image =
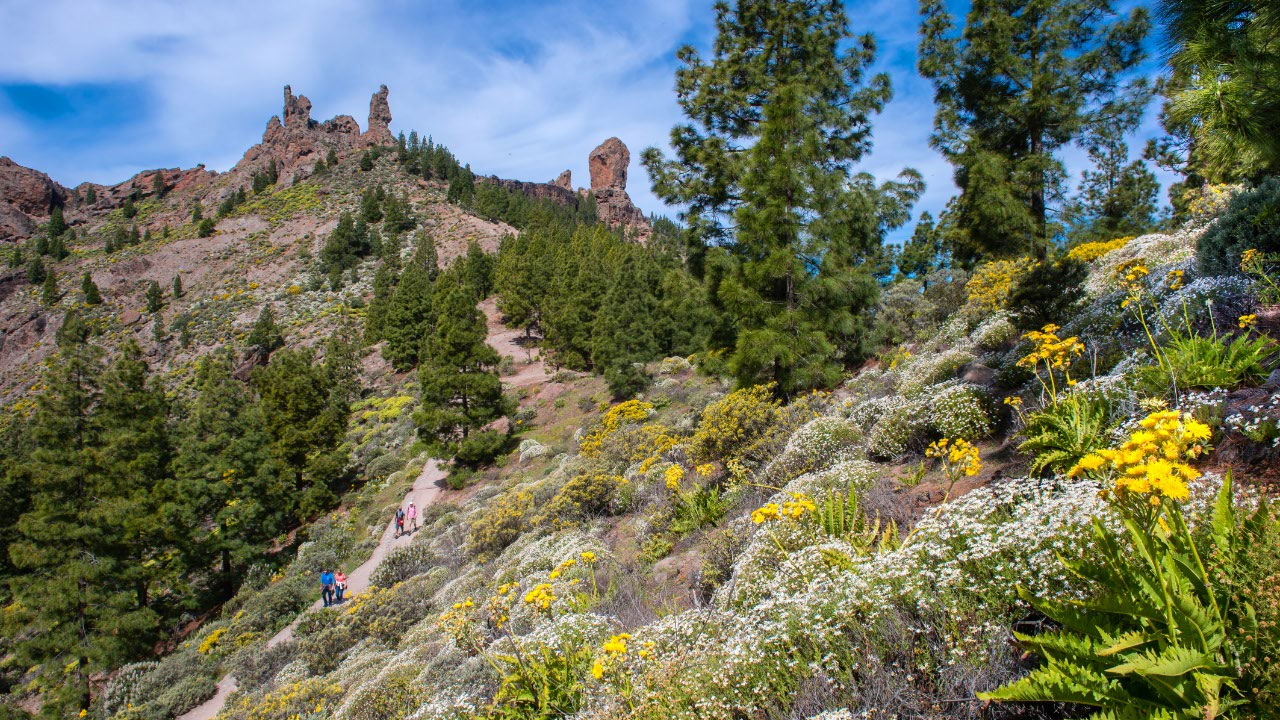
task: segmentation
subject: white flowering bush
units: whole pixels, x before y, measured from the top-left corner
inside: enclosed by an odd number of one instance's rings
[[[991,401],[986,391],[974,385],[952,381],[935,386],[925,393],[929,398],[929,419],[933,430],[943,438],[975,440],[988,436],[992,432]]]
[[[928,403],[917,400],[904,402],[888,409],[873,426],[867,436],[867,453],[873,457],[887,459],[894,459],[906,453],[913,445],[918,444],[930,426],[927,409]]]
[[[1008,311],[1001,310],[989,317],[978,325],[971,333],[970,338],[974,345],[985,350],[991,350],[1000,348],[1018,339],[1019,333],[1010,321]]]
[[[1122,247],[1100,257],[1092,266],[1084,286],[1087,294],[1092,297],[1097,297],[1119,289],[1122,278],[1117,277],[1116,270],[1119,266],[1132,260],[1140,260],[1153,269],[1150,277],[1154,280],[1162,280],[1164,275],[1158,275],[1154,268],[1177,265],[1190,261],[1195,253],[1196,245],[1207,226],[1189,224],[1169,234],[1157,233],[1140,236],[1128,242]]]
[[[929,386],[954,377],[961,367],[975,360],[972,352],[957,347],[937,353],[922,354],[915,357],[902,369],[898,389],[901,394],[908,397],[916,395]]]

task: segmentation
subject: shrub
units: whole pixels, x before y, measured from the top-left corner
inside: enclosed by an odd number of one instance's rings
[[[422,543],[410,543],[409,545],[393,548],[371,574],[369,582],[372,587],[389,588],[400,582],[428,571],[437,563],[436,556]]]
[[[495,430],[481,430],[470,434],[459,443],[455,456],[455,463],[466,468],[474,468],[487,464],[503,452],[509,439],[506,434]]]
[[[1022,276],[1030,270],[1032,262],[1028,257],[1008,260],[999,260],[986,263],[976,269],[967,284],[968,298],[968,306],[980,312],[993,312],[1006,307],[1008,298]]]
[[[1110,425],[1110,404],[1106,396],[1100,393],[1073,392],[1062,397],[1057,403],[1027,414],[1021,434],[1025,439],[1018,449],[1032,457],[1030,472],[1035,475],[1064,473],[1085,456],[1108,445]]]
[[[959,383],[950,383],[926,392],[931,398],[929,402],[929,419],[933,430],[943,438],[974,440],[988,436],[992,429],[989,398],[985,391],[974,385]]]
[[[333,707],[341,699],[342,689],[338,683],[320,678],[310,678],[276,688],[260,696],[246,695],[229,704],[220,716],[232,720],[285,720],[295,717],[323,716],[324,711]]]
[[[499,552],[518,538],[524,526],[527,515],[532,506],[532,497],[528,492],[509,490],[491,500],[477,518],[472,522],[468,538],[468,547],[470,552],[477,555],[488,556]]]
[[[105,715],[140,720],[162,720],[179,716],[212,696],[215,692],[218,667],[216,662],[191,649],[182,649],[156,663],[144,663],[128,666],[108,685],[99,701]]]
[[[1038,263],[1023,275],[1009,294],[1007,305],[1010,311],[1012,324],[1020,331],[1038,329],[1062,318],[1071,316],[1075,307],[1084,295],[1083,284],[1089,271],[1084,262],[1066,257]]]
[[[197,237],[202,238],[210,237],[214,234],[215,228],[215,222],[213,218],[205,218],[199,221],[197,228]]]
[[[621,476],[598,472],[577,474],[560,488],[545,507],[543,513],[533,522],[538,525],[548,525],[554,527],[564,527],[594,516],[610,514],[615,510],[615,501],[618,491],[627,481]]]
[[[1018,338],[1019,334],[1017,329],[1010,320],[1008,313],[1002,311],[995,314],[985,320],[972,332],[971,337],[976,346],[985,350],[993,350],[1006,346]]]
[[[686,493],[680,493],[673,509],[672,531],[683,535],[709,525],[715,525],[723,519],[730,503],[728,498],[722,495],[718,487],[710,484]]]
[[[400,665],[380,674],[375,682],[367,683],[356,692],[347,703],[344,716],[350,720],[398,720],[412,714],[426,698],[426,688],[413,682],[420,670],[416,665]]]
[[[1265,336],[1240,335],[1231,340],[1217,336],[1171,333],[1171,337],[1161,348],[1162,360],[1155,366],[1144,368],[1139,371],[1141,386],[1150,393],[1163,394],[1174,388],[1179,390],[1216,388],[1233,389],[1243,384],[1256,385],[1267,376],[1277,349],[1276,343]]]
[[[925,432],[929,428],[923,403],[916,401],[893,406],[877,421],[868,434],[867,449],[869,454],[876,458],[891,459],[899,457],[922,440]]]
[[[1097,241],[1081,243],[1070,249],[1067,254],[1068,259],[1084,262],[1091,262],[1113,251],[1124,247],[1134,236],[1126,236],[1108,241]]]
[[[897,390],[903,395],[910,396],[918,394],[927,387],[955,377],[960,368],[974,360],[974,355],[970,352],[962,349],[954,348],[943,352],[917,356],[903,368]]]
[[[1236,194],[1230,201],[1224,213],[1211,228],[1202,235],[1197,246],[1198,267],[1203,274],[1233,274],[1240,271],[1241,256],[1245,250],[1255,249],[1264,254],[1280,253],[1280,178],[1273,177],[1251,190]]]
[[[690,457],[696,463],[747,459],[758,460],[760,447],[778,430],[781,413],[779,403],[771,397],[773,385],[755,386],[738,390],[707,406],[690,442]]]

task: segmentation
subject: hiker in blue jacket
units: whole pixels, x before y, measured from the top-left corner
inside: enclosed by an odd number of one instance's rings
[[[320,577],[320,581],[322,586],[322,598],[324,607],[332,606],[334,595],[335,577],[333,572],[329,570],[323,570]]]

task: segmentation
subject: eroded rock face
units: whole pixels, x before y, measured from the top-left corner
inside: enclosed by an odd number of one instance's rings
[[[589,155],[590,186],[593,191],[615,188],[625,190],[630,156],[629,150],[623,142],[615,137],[611,137],[595,148]]]
[[[368,128],[364,136],[369,145],[380,145],[394,143],[395,139],[388,128],[392,118],[388,102],[388,89],[386,85],[381,85],[379,90],[371,97],[368,120]]]
[[[623,142],[615,137],[611,137],[595,148],[589,155],[589,165],[591,180],[591,190],[597,203],[597,214],[601,221],[611,226],[623,226],[635,232],[638,239],[643,243],[651,234],[652,228],[644,214],[634,205],[626,191],[627,172],[630,159],[629,150]]]
[[[54,206],[64,206],[75,201],[74,194],[53,180],[46,174],[20,165],[7,157],[0,157],[0,241],[14,241],[28,237],[34,231],[37,224],[47,220]]]
[[[305,95],[294,95],[290,86],[285,86],[283,112],[281,116],[273,116],[268,122],[261,143],[249,149],[231,172],[243,174],[248,178],[252,173],[265,170],[271,160],[275,159],[279,176],[287,181],[295,172],[306,173],[332,149],[340,154],[376,145],[387,145],[396,142],[388,127],[392,117],[387,100],[389,89],[384,85],[371,97],[368,130],[363,133],[357,121],[349,115],[341,115],[320,123],[310,118],[311,102]]]
[[[572,192],[573,189],[571,171],[566,169],[554,180],[550,184],[554,186],[559,187]]]

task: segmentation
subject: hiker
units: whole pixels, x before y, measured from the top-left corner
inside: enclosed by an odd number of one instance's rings
[[[344,602],[344,594],[347,587],[347,579],[345,573],[339,569],[335,575],[336,604],[340,604]]]
[[[320,577],[320,581],[322,586],[322,599],[324,608],[333,605],[333,599],[335,579],[333,572],[329,570],[323,570]]]
[[[405,514],[403,509],[398,507],[395,516],[395,525],[396,529],[395,534],[397,538],[404,533]]]
[[[410,501],[407,514],[412,526],[411,532],[416,533],[417,527],[418,510],[413,501]]]

